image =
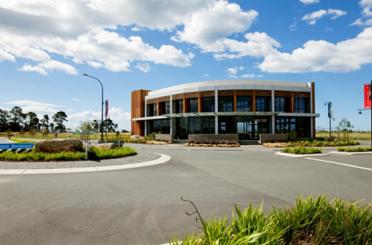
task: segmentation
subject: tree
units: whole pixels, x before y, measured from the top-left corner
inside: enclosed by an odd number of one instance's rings
[[[53,115],[54,129],[55,132],[66,132],[66,125],[65,127],[64,122],[68,121],[66,113],[62,111],[60,111]]]
[[[21,108],[17,106],[16,106],[12,108],[9,113],[10,113],[10,130],[16,132],[18,132],[22,130],[25,116]]]
[[[115,132],[118,127],[118,124],[113,122],[110,118],[109,118],[105,120],[104,123],[104,128],[107,128],[107,131],[110,132]]]
[[[339,122],[339,126],[338,126],[340,130],[344,133],[344,139],[348,140],[348,133],[351,132],[351,131],[353,127],[351,124],[351,122],[345,118],[344,118]]]
[[[97,120],[93,120],[92,124],[93,128],[96,132],[99,132],[100,128],[100,122]]]
[[[0,132],[4,132],[8,130],[9,130],[9,113],[5,110],[1,110],[0,108]]]
[[[26,119],[25,124],[25,131],[34,131],[39,130],[40,126],[39,124],[39,120],[36,113],[32,112],[28,112],[25,116]]]
[[[40,121],[41,130],[46,133],[50,132],[49,131],[49,117],[46,113],[44,116],[43,114],[43,118]]]

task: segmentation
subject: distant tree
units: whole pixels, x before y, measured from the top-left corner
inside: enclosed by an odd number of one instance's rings
[[[100,130],[100,122],[97,120],[93,120],[92,124],[93,128],[96,132],[99,132]]]
[[[109,118],[104,121],[104,126],[107,130],[109,132],[115,132],[118,127],[118,124],[113,122],[112,119]]]
[[[23,125],[25,117],[25,116],[21,108],[17,106],[16,106],[12,108],[9,113],[10,113],[10,118],[9,122],[10,130],[16,132],[23,130]]]
[[[338,128],[343,132],[344,136],[344,141],[345,139],[348,140],[349,138],[349,132],[351,132],[353,127],[350,121],[345,118],[343,118],[339,123]]]
[[[96,131],[94,127],[94,122],[84,121],[86,122],[82,122],[78,129],[78,130],[81,135],[82,140],[84,140],[86,142],[90,142],[90,134],[94,133]]]
[[[49,131],[49,117],[46,113],[44,116],[43,114],[43,118],[40,121],[40,126],[43,133],[48,133]]]
[[[0,109],[0,132],[4,132],[10,129],[9,120],[9,116],[10,118],[8,111]]]
[[[60,111],[55,114],[54,114],[52,118],[53,118],[54,128],[54,132],[58,132],[58,133],[62,132],[66,132],[66,125],[65,127],[64,122],[68,121],[66,113],[62,111]]]
[[[36,113],[32,112],[27,112],[29,113],[25,114],[25,120],[26,118],[24,130],[27,131],[36,131],[40,129],[39,120]]]

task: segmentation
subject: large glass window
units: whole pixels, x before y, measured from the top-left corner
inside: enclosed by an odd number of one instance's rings
[[[214,112],[215,110],[215,102],[214,97],[202,97],[202,111],[205,112]]]
[[[168,101],[166,102],[164,102],[165,112],[165,114],[170,114],[170,102]]]
[[[227,133],[235,134],[237,130],[236,129],[236,117],[230,116],[226,116],[224,117],[219,117],[219,133],[224,134],[229,134]]]
[[[155,104],[148,104],[147,107],[147,112],[146,112],[148,117],[155,116],[157,115],[157,105]]]
[[[219,112],[233,112],[234,108],[234,97],[232,96],[222,96],[218,98],[219,110]]]
[[[188,124],[189,134],[200,134],[201,128],[201,126],[200,117],[189,117],[188,120]]]
[[[294,100],[295,105],[294,106],[294,111],[300,113],[305,113],[309,112],[308,99],[308,98],[301,96],[296,96]]]
[[[201,133],[206,134],[213,134],[215,131],[215,122],[214,117],[201,117]]]
[[[275,112],[285,112],[286,110],[286,98],[281,96],[276,96],[275,99]]]
[[[175,113],[183,113],[183,100],[175,100],[175,104],[174,102],[175,108]]]
[[[158,120],[154,120],[153,125],[153,127],[150,133],[152,132],[165,134],[169,134],[170,132],[170,119],[162,119]]]
[[[190,98],[189,101],[189,112],[198,112],[198,99],[196,98]]]
[[[265,112],[270,111],[270,97],[266,96],[257,96],[256,99],[256,111],[261,112]]]
[[[247,112],[252,110],[252,97],[250,96],[237,96],[237,111],[240,112]]]

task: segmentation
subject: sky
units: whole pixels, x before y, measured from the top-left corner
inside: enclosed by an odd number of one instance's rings
[[[75,128],[84,120],[98,119],[100,114],[100,88],[97,82],[81,75],[85,73],[98,77],[104,83],[105,95],[110,104],[110,117],[119,124],[119,129],[130,129],[130,91],[138,89],[157,89],[182,83],[211,80],[236,79],[306,82],[316,81],[316,112],[321,115],[317,120],[317,129],[328,128],[328,121],[325,102],[331,101],[334,106],[334,126],[343,118],[350,120],[355,129],[370,130],[370,113],[357,114],[357,109],[363,108],[363,84],[372,81],[372,0],[191,0],[185,1],[163,0],[0,0],[0,108],[9,109],[16,105],[21,106],[26,111],[34,111],[40,116],[44,114],[52,115],[61,109],[68,114],[68,127]]]

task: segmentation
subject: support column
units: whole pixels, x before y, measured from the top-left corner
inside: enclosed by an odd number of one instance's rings
[[[272,113],[271,126],[272,126],[271,133],[274,134],[275,134],[275,113],[274,115],[275,111],[275,91],[273,90],[271,90],[271,110],[273,114]]]
[[[144,115],[146,119],[147,116],[147,100],[145,97],[144,106]],[[147,136],[147,120],[145,119],[143,123],[144,123],[144,135]]]
[[[218,124],[219,126],[218,118],[218,114],[217,116],[218,110],[218,90],[215,90],[214,96],[215,98],[215,134],[218,135]]]
[[[174,96],[170,95],[170,101],[169,99],[170,107],[170,121],[169,119],[170,126],[170,130],[171,142],[173,139],[173,116],[172,118],[173,114],[173,97]]]
[[[311,113],[315,113],[315,84],[313,80],[311,83],[310,106],[310,109]],[[311,127],[311,137],[314,138],[315,138],[316,135],[315,130],[315,117],[311,117],[310,121]]]
[[[238,91],[234,90],[234,107],[233,111],[236,112],[237,112],[237,92]]]

